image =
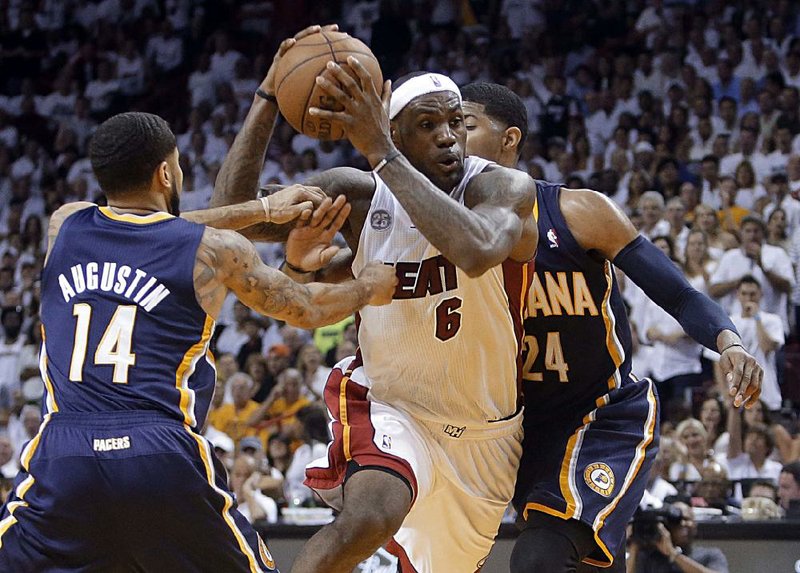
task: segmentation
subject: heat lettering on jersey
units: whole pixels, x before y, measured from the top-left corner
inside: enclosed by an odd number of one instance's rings
[[[393,299],[407,299],[422,298],[429,295],[433,295],[448,291],[458,289],[457,272],[455,265],[441,255],[420,261],[410,262],[401,261],[394,264],[398,282]]]
[[[88,291],[100,290],[106,292],[113,292],[129,299],[141,306],[145,311],[150,312],[170,294],[169,290],[154,277],[141,270],[125,265],[118,266],[116,262],[105,262],[101,265],[93,261],[88,263],[75,265],[70,268],[70,275],[60,274],[58,280],[65,302],[68,302],[78,294]]]
[[[561,272],[553,273],[549,271],[535,273],[530,292],[529,307],[529,315],[536,318],[541,311],[543,316],[557,315],[578,316],[599,316],[597,305],[593,299],[583,272]],[[542,275],[545,279],[542,285]]]

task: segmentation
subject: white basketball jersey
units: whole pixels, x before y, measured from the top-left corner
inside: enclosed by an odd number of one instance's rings
[[[522,332],[522,313],[533,272],[532,262],[523,264],[508,260],[473,279],[445,258],[416,228],[410,217],[382,180],[376,175],[376,189],[360,238],[357,252],[352,268],[356,277],[368,262],[377,260],[395,266],[399,282],[392,303],[379,307],[367,306],[360,312],[359,345],[365,371],[371,385],[370,398],[390,404],[423,420],[474,427],[511,416],[517,411]],[[462,205],[468,182],[491,162],[476,157],[467,157],[463,180],[449,195]],[[440,222],[445,226],[452,223],[445,219]]]

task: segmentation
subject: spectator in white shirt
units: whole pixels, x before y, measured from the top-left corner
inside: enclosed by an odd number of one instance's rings
[[[766,223],[767,229],[766,242],[770,245],[779,247],[790,254],[791,246],[791,242],[787,230],[787,216],[785,211],[779,207],[771,212]]]
[[[741,307],[734,294],[742,278],[747,275],[752,275],[761,286],[763,294],[761,307],[766,311],[780,316],[786,332],[788,332],[788,322],[787,305],[788,295],[795,283],[794,272],[789,256],[780,248],[765,244],[764,237],[766,229],[762,220],[754,216],[743,217],[740,233],[742,242],[741,248],[728,250],[722,257],[719,265],[710,280],[709,294],[717,299],[730,314],[740,313]]]
[[[737,289],[737,296],[741,310],[737,313],[733,314],[731,318],[741,337],[743,345],[756,359],[762,366],[764,370],[761,398],[771,411],[781,408],[781,394],[777,379],[776,353],[785,342],[784,333],[784,326],[779,315],[763,311],[760,306],[762,295],[761,287],[758,281],[750,275],[746,275],[739,282]]]
[[[777,174],[772,177],[767,187],[767,197],[761,202],[763,217],[768,218],[774,209],[778,207],[782,208],[786,214],[787,233],[792,234],[800,227],[800,201],[791,196],[788,178],[785,174]]]
[[[720,161],[720,174],[734,176],[736,167],[742,162],[746,160],[751,162],[756,173],[757,180],[760,182],[769,174],[765,162],[765,156],[761,153],[757,151],[758,134],[756,129],[749,127],[742,127],[739,138],[739,143],[740,151],[726,156]]]
[[[257,487],[262,478],[261,474],[257,469],[257,462],[251,455],[241,454],[234,461],[230,479],[230,486],[237,499],[239,512],[251,523],[262,520],[272,523],[278,522],[278,510],[276,502],[262,493]]]
[[[670,225],[669,235],[672,239],[674,244],[675,259],[682,261],[687,239],[690,232],[685,220],[687,210],[683,200],[679,197],[672,197],[666,204],[665,219]]]
[[[146,56],[149,62],[159,71],[163,73],[172,71],[178,68],[183,62],[184,57],[182,40],[173,32],[172,26],[169,20],[164,20],[161,25],[158,35],[154,36],[148,41],[146,49]]]
[[[748,426],[743,436],[741,411],[733,408],[731,404],[728,414],[728,432],[730,437],[727,456],[727,461],[729,480],[734,481],[762,478],[768,479],[777,486],[782,466],[779,462],[769,459],[770,454],[774,446],[773,440],[769,429],[763,425]],[[735,496],[741,500],[742,496],[742,487],[735,487]]]
[[[702,479],[701,471],[709,464],[714,462],[707,445],[707,433],[702,423],[698,419],[690,418],[680,422],[675,430],[675,434],[680,442],[685,448],[681,458],[671,464],[669,470],[669,481],[698,482]]]
[[[734,179],[738,187],[736,194],[735,205],[749,211],[754,209],[758,201],[767,195],[766,188],[756,181],[756,174],[750,162],[746,161],[742,161],[736,168]]]
[[[656,191],[647,191],[639,198],[638,208],[642,216],[642,226],[639,232],[649,239],[661,235],[669,235],[670,225],[663,217],[665,206],[664,197]]]
[[[89,100],[91,112],[96,115],[102,115],[108,112],[112,105],[114,96],[120,92],[120,82],[113,75],[113,68],[111,63],[104,60],[99,63],[98,68],[98,77],[88,83],[84,91],[84,96]]]
[[[242,56],[240,53],[230,48],[229,44],[230,42],[227,32],[220,31],[215,36],[214,42],[215,50],[211,57],[210,69],[216,83],[226,83],[235,80],[235,67],[237,62]]]

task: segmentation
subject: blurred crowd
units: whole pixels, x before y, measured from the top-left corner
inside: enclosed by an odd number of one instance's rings
[[[64,203],[77,200],[103,201],[85,152],[94,127],[112,114],[132,109],[154,112],[169,120],[176,134],[185,178],[180,209],[187,211],[207,207],[218,171],[280,41],[309,24],[332,22],[371,45],[387,78],[422,69],[449,74],[459,85],[478,80],[502,82],[519,94],[527,107],[531,133],[518,166],[535,177],[600,191],[618,203],[641,233],[658,245],[684,272],[691,285],[718,300],[732,316],[746,347],[765,367],[763,401],[743,415],[732,408],[713,355],[689,339],[677,323],[620,274],[635,336],[634,372],[657,380],[662,399],[663,443],[648,500],[655,505],[672,496],[728,514],[785,515],[800,496],[798,410],[800,403],[800,274],[800,6],[788,0],[733,1],[603,0],[339,0],[248,1],[178,0],[0,0],[0,429],[0,475],[14,477],[21,445],[34,434],[40,422],[39,329],[39,277],[45,253],[48,215]],[[302,485],[304,464],[324,453],[328,437],[322,390],[331,365],[354,352],[357,340],[353,319],[309,333],[269,321],[230,299],[225,305],[216,330],[217,392],[206,433],[230,471],[231,484],[251,520],[277,521],[280,507],[314,504],[311,492]],[[274,133],[260,183],[298,183],[317,171],[340,165],[366,166],[346,142],[321,142],[298,134],[282,121]],[[284,256],[280,245],[259,245],[263,259],[276,267]],[[755,495],[770,502],[747,502]]]

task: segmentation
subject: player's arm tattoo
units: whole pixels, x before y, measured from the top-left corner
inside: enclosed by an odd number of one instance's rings
[[[513,169],[497,168],[477,175],[467,186],[465,204],[461,205],[414,168],[404,157],[400,156],[386,165],[381,171],[381,176],[397,198],[421,233],[452,262],[471,276],[478,276],[507,259],[522,235],[523,223],[531,217],[536,195],[535,183],[527,174]]]
[[[194,272],[196,296],[202,308],[214,317],[219,311],[229,288],[243,303],[257,312],[286,322],[290,325],[305,329],[314,328],[342,320],[367,304],[373,293],[371,285],[364,280],[354,280],[338,285],[314,283],[303,285],[296,283],[282,273],[265,265],[260,259],[253,245],[243,237],[235,232],[206,229],[198,251]]]
[[[52,214],[49,221],[48,232],[48,244],[45,262],[46,262],[54,245],[62,224],[68,217],[76,212],[87,208],[97,206],[94,203],[81,201],[77,201],[63,205]]]
[[[273,131],[278,111],[277,107],[255,96],[254,101],[221,167],[216,180],[210,206],[215,207],[239,203],[256,198],[258,190],[258,181],[264,162],[265,153]]]

